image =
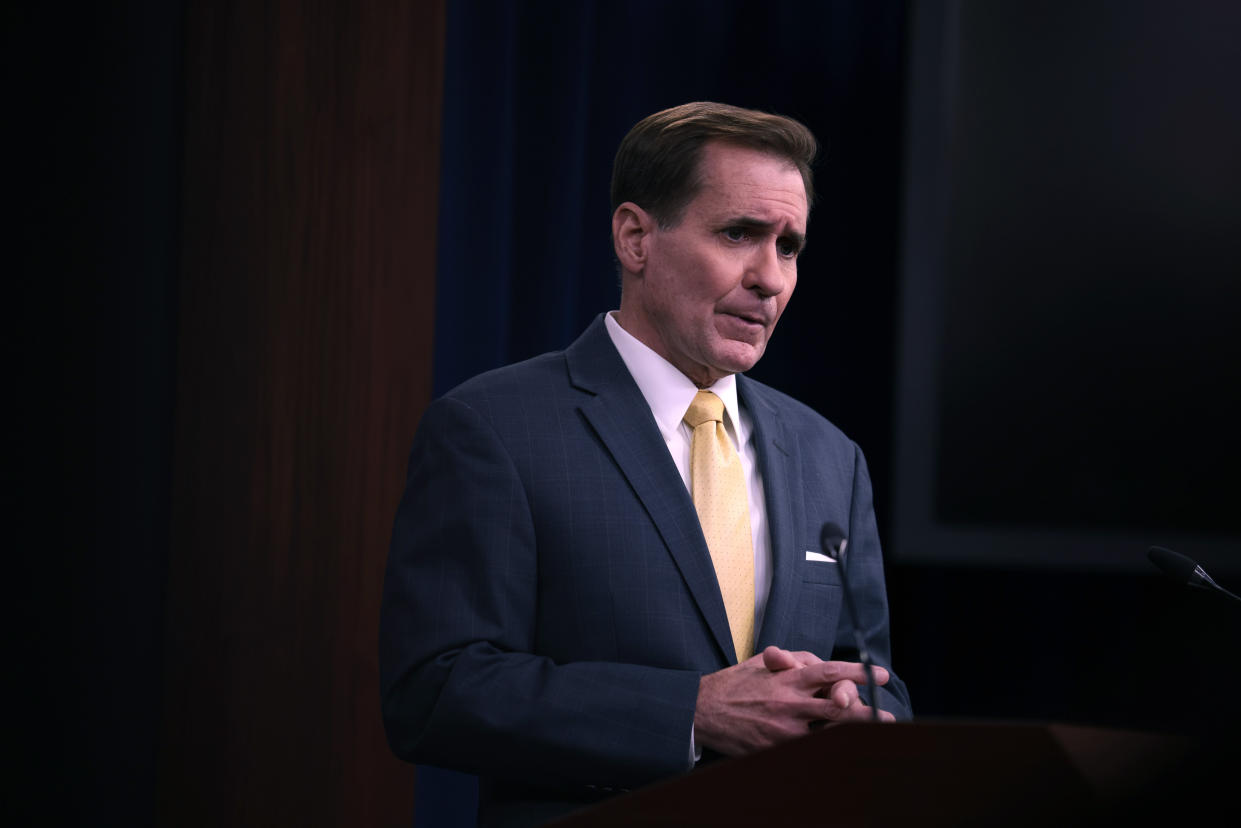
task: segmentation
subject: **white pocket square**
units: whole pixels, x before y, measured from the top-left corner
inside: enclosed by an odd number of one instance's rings
[[[805,560],[810,561],[836,564],[838,562],[833,558],[821,553],[808,550],[805,551]]]

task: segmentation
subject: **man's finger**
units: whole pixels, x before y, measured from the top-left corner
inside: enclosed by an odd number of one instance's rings
[[[822,687],[831,685],[843,680],[849,680],[860,684],[865,682],[865,673],[862,665],[853,662],[833,661],[826,661],[808,665],[799,672],[799,678],[808,686],[816,684]],[[878,683],[878,674],[875,679]]]
[[[766,648],[762,653],[763,662],[766,669],[775,672],[794,668],[800,666],[794,654],[773,645]]]
[[[849,680],[843,680],[835,683],[831,688],[830,693],[831,700],[837,704],[842,710],[847,709],[853,705],[859,699],[859,695],[856,684]]]
[[[792,651],[784,650],[773,645],[766,648],[761,654],[766,668],[774,672],[821,663],[822,659],[813,653],[806,651]]]

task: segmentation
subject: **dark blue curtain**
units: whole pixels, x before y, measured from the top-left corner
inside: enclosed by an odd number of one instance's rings
[[[689,100],[717,100],[789,114],[806,122],[825,145],[818,173],[819,196],[796,298],[771,347],[808,357],[803,348],[781,348],[811,330],[817,383],[845,384],[845,361],[821,358],[838,350],[862,351],[874,341],[889,355],[888,334],[850,342],[847,315],[869,316],[890,300],[896,257],[904,5],[897,2],[754,2],[641,0],[629,3],[463,0],[448,5],[435,349],[435,388],[440,394],[476,373],[568,344],[599,312],[618,306],[619,291],[611,257],[608,186],[613,153],[624,134],[641,116]],[[828,312],[840,342],[825,342],[819,320]],[[760,369],[775,379],[779,358]],[[803,372],[785,365],[789,377]]]
[[[619,305],[619,289],[611,253],[609,187],[612,158],[620,139],[637,120],[657,110],[692,100],[714,100],[788,114],[807,123],[824,145],[815,183],[819,192],[796,294],[756,376],[812,404],[871,450],[871,463],[886,465],[891,409],[892,351],[900,177],[904,3],[863,1],[636,0],[632,2],[455,0],[448,5],[434,368],[437,396],[477,373],[569,344],[597,314]],[[472,795],[468,778],[422,771],[417,791],[419,826],[471,824],[472,814],[453,818],[447,808]]]

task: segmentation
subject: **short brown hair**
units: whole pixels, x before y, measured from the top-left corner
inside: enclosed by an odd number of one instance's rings
[[[684,209],[695,197],[701,185],[698,169],[704,146],[711,141],[730,143],[766,152],[786,159],[800,171],[805,187],[808,204],[813,202],[812,166],[818,147],[814,135],[800,122],[783,116],[712,102],[693,102],[657,112],[638,122],[621,142],[614,160],[611,194],[613,212],[623,202],[633,202],[651,214],[667,230],[679,222]]]

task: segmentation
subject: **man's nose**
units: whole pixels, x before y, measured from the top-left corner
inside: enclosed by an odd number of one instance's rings
[[[781,258],[775,240],[771,243],[758,246],[748,263],[744,283],[745,287],[757,290],[765,296],[778,295],[787,289],[789,281],[789,269],[795,265]]]

